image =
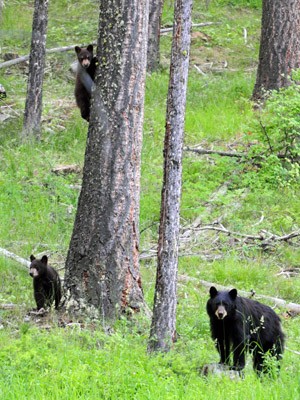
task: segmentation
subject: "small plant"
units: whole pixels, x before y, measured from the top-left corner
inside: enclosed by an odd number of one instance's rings
[[[280,369],[280,362],[277,358],[273,356],[272,351],[273,353],[273,348],[272,350],[268,352],[263,354],[263,360],[264,370],[267,375],[265,375],[269,378],[275,379],[278,378],[278,374]]]

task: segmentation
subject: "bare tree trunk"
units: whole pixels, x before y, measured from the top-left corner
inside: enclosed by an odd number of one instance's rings
[[[0,0],[0,23],[2,19],[2,13],[4,4],[4,0]]]
[[[34,136],[39,137],[41,128],[42,100],[42,89],[44,72],[46,45],[46,39],[48,19],[48,0],[35,0],[34,7],[31,47],[29,62],[29,72],[27,88],[27,94],[25,108],[23,127],[23,137],[34,135]]]
[[[177,276],[180,205],[181,191],[182,160],[186,95],[189,61],[190,37],[191,22],[192,0],[175,0],[175,8],[174,23],[170,75],[167,108],[166,127],[164,147],[164,172],[161,207],[158,250],[158,261],[154,305],[153,316],[148,349],[149,351],[158,350],[168,351],[172,343],[175,339],[176,331]]]
[[[289,76],[292,70],[300,67],[300,0],[263,0],[261,36],[259,62],[257,73],[256,82],[253,93],[253,99],[256,100],[264,97],[265,91],[277,89],[289,85]]]
[[[159,47],[160,41],[160,33],[161,17],[163,5],[163,0],[150,0],[149,11],[149,20],[148,39],[147,62],[147,71],[152,72],[156,70],[159,66],[160,58],[160,51]]]
[[[96,73],[95,86],[92,92],[92,103],[83,176],[83,180],[75,222],[66,264],[65,286],[67,293],[67,308],[72,312],[88,313],[105,321],[114,320],[121,312],[140,309],[143,299],[139,266],[139,212],[140,166],[146,66],[148,7],[148,0],[123,0],[123,6],[114,0],[100,0],[100,7],[98,49],[99,68]]]

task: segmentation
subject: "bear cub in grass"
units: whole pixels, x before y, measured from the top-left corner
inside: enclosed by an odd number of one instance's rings
[[[210,298],[207,303],[207,310],[210,320],[211,335],[216,344],[217,349],[220,355],[220,364],[230,365],[230,356],[233,352],[233,369],[240,371],[245,367],[245,354],[247,350],[251,351],[253,356],[253,368],[259,374],[262,372],[268,372],[268,368],[264,361],[267,352],[277,360],[281,359],[284,348],[284,335],[281,329],[281,321],[277,314],[269,307],[256,301],[246,298],[237,295],[237,290],[233,289],[229,291],[219,291],[214,287],[210,287]]]
[[[31,254],[30,259],[31,262],[29,274],[32,276],[33,280],[34,295],[37,307],[37,310],[39,310],[46,307],[50,307],[55,300],[55,309],[57,309],[59,305],[61,298],[61,283],[60,278],[56,270],[52,267],[48,265],[48,257],[44,255],[41,259],[37,259]]]
[[[75,46],[75,51],[77,55],[78,61],[76,76],[75,93],[75,97],[77,105],[80,109],[82,118],[89,121],[90,111],[90,105],[91,93],[96,71],[97,62],[97,58],[93,56],[93,45],[89,45],[85,48],[80,48],[79,46]]]

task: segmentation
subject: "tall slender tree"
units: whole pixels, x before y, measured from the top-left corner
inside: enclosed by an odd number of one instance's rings
[[[100,7],[97,57],[99,61],[99,67],[96,73],[95,86],[92,92],[92,103],[84,166],[82,187],[66,264],[65,286],[66,290],[66,306],[72,312],[86,313],[102,318],[106,321],[114,320],[122,312],[128,310],[138,310],[143,302],[143,297],[139,267],[139,212],[140,166],[146,66],[148,15],[148,0],[100,0]]]
[[[44,71],[46,48],[46,40],[48,20],[48,0],[35,0],[34,5],[31,46],[29,62],[29,73],[27,87],[27,92],[23,125],[23,137],[32,136],[39,137],[41,128],[42,100],[42,91]]]
[[[161,206],[158,249],[158,259],[154,305],[152,322],[149,343],[148,347],[149,351],[157,350],[168,351],[176,335],[177,275],[180,206],[182,166],[182,154],[184,131],[185,109],[189,59],[192,0],[175,0],[175,6],[169,87],[168,94],[165,138],[164,147],[164,171]]]
[[[4,0],[0,0],[0,21],[1,23],[2,16],[2,12],[4,4]]]
[[[253,99],[256,100],[263,98],[266,91],[277,89],[289,85],[289,77],[292,70],[300,67],[300,0],[263,0],[261,36],[259,59],[256,81],[253,93]]]
[[[149,20],[148,39],[147,62],[147,71],[152,72],[156,70],[159,66],[160,58],[160,37],[161,17],[163,5],[163,0],[151,0],[149,7]]]

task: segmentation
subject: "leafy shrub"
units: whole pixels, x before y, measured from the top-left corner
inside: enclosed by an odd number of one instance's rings
[[[268,180],[284,186],[293,182],[296,183],[300,180],[300,87],[298,83],[300,76],[300,71],[295,71],[290,86],[271,92],[266,101],[264,106],[260,112],[257,123],[257,127],[259,144],[252,148],[252,156],[259,155],[261,167],[260,173],[268,177]]]

